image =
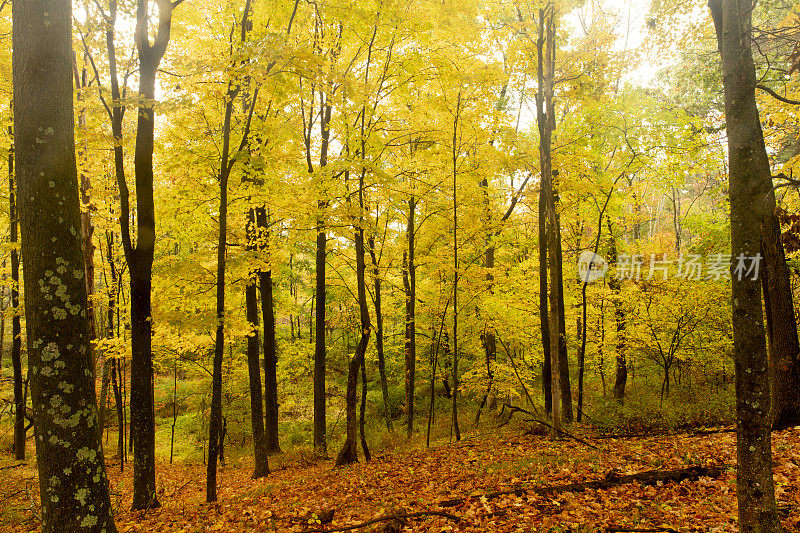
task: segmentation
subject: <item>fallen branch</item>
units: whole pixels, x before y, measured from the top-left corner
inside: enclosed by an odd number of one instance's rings
[[[12,465],[1,467],[0,466],[0,470],[5,470],[17,468],[23,466],[25,466],[29,463],[23,462],[21,463],[17,463]]]
[[[648,471],[630,475],[619,475],[612,471],[602,480],[578,483],[537,487],[519,487],[509,490],[492,492],[481,496],[472,496],[439,502],[439,507],[453,507],[461,504],[471,498],[484,498],[488,500],[507,495],[521,496],[526,494],[547,495],[558,494],[564,492],[580,492],[588,490],[604,490],[616,486],[638,482],[644,485],[655,485],[659,483],[674,482],[680,482],[686,480],[695,481],[701,477],[710,477],[715,478],[721,476],[725,468],[724,466],[713,466],[709,467],[694,466],[683,469],[664,471]]]
[[[509,416],[516,412],[521,412],[535,418],[530,418],[528,421],[537,423],[554,430],[553,426],[546,422],[540,420],[536,418],[536,414],[522,408],[505,403],[501,409],[501,415],[505,408],[509,408],[510,413]],[[598,447],[582,439],[571,434],[562,429],[558,431],[560,435],[565,436],[596,450],[600,450]]]
[[[461,518],[455,515],[449,513],[437,511],[423,511],[421,512],[405,513],[388,515],[357,524],[338,528],[326,529],[324,527],[320,529],[306,530],[306,533],[327,533],[349,531],[364,528],[374,524],[389,521],[396,521],[401,522],[406,519],[433,516],[438,516],[450,519],[456,522],[460,522]]]
[[[634,529],[627,528],[609,527],[605,530],[608,532],[619,533],[625,532],[626,533],[644,533],[653,532],[651,533],[659,532],[676,533],[680,533],[676,530],[671,528],[656,527],[658,528],[639,529],[633,528]]]

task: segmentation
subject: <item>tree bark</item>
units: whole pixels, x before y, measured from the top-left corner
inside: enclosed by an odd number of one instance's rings
[[[371,331],[371,325],[366,293],[365,264],[364,215],[364,182],[366,170],[363,166],[359,178],[359,213],[354,230],[356,262],[356,278],[361,334],[355,353],[348,366],[348,374],[346,396],[346,440],[337,457],[336,465],[340,466],[353,463],[358,461],[358,418],[356,413],[358,392],[357,387],[359,371],[363,365]],[[346,170],[345,175],[345,180],[349,174]]]
[[[246,318],[251,329],[251,332],[247,339],[247,351],[251,412],[251,423],[253,436],[254,456],[254,471],[252,475],[253,480],[269,474],[268,455],[264,424],[263,407],[263,399],[261,383],[261,372],[259,355],[258,312],[258,299],[257,276],[256,272],[251,272],[245,291]],[[251,251],[257,250],[258,234],[256,223],[255,209],[251,208],[248,212],[247,231],[247,249]]]
[[[542,190],[546,204],[547,250],[550,260],[548,301],[549,305],[548,322],[550,347],[552,412],[553,438],[560,437],[562,418],[562,402],[561,347],[563,333],[561,329],[561,275],[558,258],[560,248],[558,222],[555,204],[551,147],[555,121],[553,100],[555,57],[555,7],[549,2],[546,7],[539,10],[539,33],[537,42],[538,64],[537,121],[540,137],[540,158]]]
[[[155,477],[155,430],[152,347],[151,287],[155,240],[155,216],[153,183],[154,121],[155,81],[158,68],[169,42],[173,7],[169,0],[156,0],[159,8],[158,29],[152,45],[149,38],[149,0],[137,0],[136,44],[139,56],[139,91],[142,102],[139,107],[134,162],[137,207],[136,212],[137,234],[134,248],[130,233],[130,216],[128,188],[122,172],[117,172],[121,206],[120,215],[123,245],[130,272],[131,300],[131,342],[132,346],[130,400],[131,422],[131,441],[134,451],[133,509],[146,509],[160,507],[156,494]],[[115,139],[121,139],[121,119],[115,126]],[[115,157],[116,166],[123,162]],[[115,108],[120,106],[115,100]]]
[[[404,332],[405,362],[405,393],[406,415],[406,433],[408,438],[412,436],[413,428],[415,389],[416,349],[416,318],[415,314],[416,302],[416,276],[415,253],[415,223],[416,201],[413,195],[407,201],[408,212],[406,222],[406,242],[407,248],[403,254],[403,278],[405,297],[405,328]]]
[[[316,305],[314,371],[314,447],[318,455],[326,456],[327,452],[326,427],[326,300],[326,252],[327,242],[325,212],[328,203],[320,198],[318,202],[316,256],[316,282],[315,295]],[[330,133],[329,127],[332,111],[332,106],[323,101],[321,108],[320,134],[321,138],[320,165],[320,171],[327,166],[327,153],[329,145]]]
[[[625,334],[627,327],[627,318],[621,294],[621,281],[615,276],[609,277],[609,287],[613,293],[614,310],[616,329],[616,356],[615,379],[613,389],[613,396],[619,403],[624,403],[628,373],[626,357],[626,349]],[[609,264],[613,266],[616,265],[618,256],[617,253],[616,242],[610,218],[607,219],[610,239]]]
[[[87,311],[88,306],[80,238],[80,210],[75,153],[73,99],[71,72],[72,49],[71,4],[70,0],[43,0],[35,2],[15,2],[12,7],[13,32],[13,88],[16,165],[25,285],[38,288],[25,293],[29,369],[39,483],[40,487],[42,528],[43,532],[115,531],[100,436],[96,430],[97,414],[96,396],[90,365]]]
[[[749,0],[713,0],[709,3],[715,24],[721,56],[729,152],[732,255],[733,259],[755,257],[761,250],[762,225],[770,221],[765,199],[770,192],[771,174],[755,97],[756,76],[751,47],[753,2]],[[782,530],[776,507],[773,479],[770,425],[769,374],[760,285],[759,280],[745,276],[737,276],[735,270],[732,279],[732,298],[737,407],[737,491],[740,529],[743,533],[756,532],[777,532]]]
[[[272,269],[258,272],[264,328],[264,338],[263,342],[265,383],[266,417],[265,431],[268,454],[280,453],[279,436],[279,413],[277,375],[277,348],[276,343]],[[264,247],[268,247],[268,225],[266,209],[262,206],[256,209],[257,224],[262,235],[261,239]]]
[[[764,268],[761,273],[762,288],[764,296],[764,308],[766,316],[771,392],[771,410],[770,419],[774,430],[800,424],[800,345],[793,302],[789,271],[787,266],[783,245],[780,239],[780,226],[775,211],[775,193],[769,193],[767,200],[765,220],[762,226],[762,242],[761,247],[764,258]],[[771,192],[773,186],[772,179],[770,175],[767,186]]]
[[[376,324],[376,346],[378,362],[378,367],[381,385],[387,429],[389,433],[393,433],[392,416],[389,398],[387,377],[386,375],[383,330],[382,299],[381,293],[382,283],[380,275],[378,260],[375,248],[375,240],[373,236],[368,240],[369,248],[369,252],[372,260],[374,281],[374,304]]]
[[[572,393],[567,348],[563,274],[563,256],[560,225],[560,217],[556,212],[556,254],[551,263],[554,273],[558,280],[558,293],[559,305],[558,309],[559,335],[559,363],[561,388],[560,393],[562,404],[562,416],[564,421],[573,422]],[[559,200],[556,194],[553,201],[555,209]]]
[[[16,460],[25,460],[26,454],[25,444],[26,440],[25,420],[26,404],[23,389],[22,363],[21,352],[21,320],[19,308],[19,293],[20,285],[19,268],[20,264],[18,246],[19,241],[18,234],[17,192],[15,172],[15,149],[13,139],[13,126],[8,126],[9,136],[12,140],[9,150],[9,213],[11,254],[11,274],[12,278],[11,293],[12,323],[12,338],[11,357],[13,374],[14,408],[15,413],[14,424],[14,451]]]

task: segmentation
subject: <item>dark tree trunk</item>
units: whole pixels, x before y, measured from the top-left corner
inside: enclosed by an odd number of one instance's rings
[[[261,383],[261,372],[259,355],[258,314],[258,298],[257,277],[254,271],[247,282],[245,298],[246,316],[251,332],[247,339],[247,353],[251,410],[251,422],[253,437],[255,470],[252,475],[253,479],[263,477],[269,474],[268,455],[264,424],[263,407],[263,399]],[[255,209],[249,209],[248,214],[247,230],[248,250],[257,251],[258,234],[256,223]]]
[[[38,288],[25,292],[28,357],[40,493],[43,532],[115,531],[100,436],[96,430],[97,410],[94,383],[91,379],[87,311],[88,307],[80,239],[80,209],[75,152],[71,61],[72,57],[71,2],[67,0],[44,0],[36,2],[15,2],[12,7],[13,32],[13,88],[16,165],[25,285]]]
[[[217,498],[216,478],[218,459],[222,456],[221,452],[223,437],[222,394],[222,371],[225,343],[225,289],[227,234],[228,186],[230,168],[229,159],[231,122],[234,98],[232,84],[229,84],[223,131],[223,147],[220,173],[218,178],[220,195],[219,204],[218,239],[216,283],[216,313],[217,323],[212,374],[212,392],[209,427],[209,448],[207,468],[206,502],[214,502]]]
[[[567,348],[564,296],[563,273],[563,254],[561,241],[560,220],[560,216],[556,213],[556,219],[557,247],[556,254],[551,263],[554,273],[557,277],[558,281],[558,288],[559,310],[558,317],[560,338],[559,339],[559,362],[560,374],[562,410],[562,416],[564,421],[569,422],[573,422],[572,393]],[[556,206],[558,198],[554,198],[554,207]]]
[[[549,308],[547,296],[548,292],[547,240],[547,223],[546,212],[547,204],[543,185],[540,190],[538,209],[539,239],[539,304],[540,330],[543,352],[542,375],[542,386],[545,406],[545,410],[549,415],[552,411],[552,376],[551,369],[549,319]]]
[[[762,226],[762,250],[764,258],[764,268],[760,271],[764,300],[768,339],[768,351],[770,364],[771,402],[771,420],[773,429],[789,427],[800,423],[800,345],[792,296],[789,271],[787,266],[783,245],[780,239],[780,227],[775,211],[775,200],[774,193],[770,193],[768,198],[766,218]],[[770,176],[767,186],[772,191],[773,185]]]
[[[272,454],[281,452],[279,442],[279,415],[277,373],[277,357],[275,335],[275,324],[272,271],[259,272],[262,311],[264,322],[264,357],[266,416],[266,423],[265,428],[268,453]]]
[[[408,209],[406,229],[406,241],[407,247],[403,255],[403,279],[405,295],[405,335],[404,339],[405,355],[405,382],[406,426],[407,437],[410,438],[413,432],[415,385],[416,355],[416,319],[415,315],[416,299],[415,234],[415,222],[416,200],[412,195],[407,202]]]
[[[365,429],[366,403],[368,388],[365,359],[363,356],[361,359],[361,384],[362,382],[360,403],[359,424],[360,440],[363,453],[364,453],[365,461],[371,461],[371,456],[366,438]]]
[[[356,261],[356,278],[358,301],[360,316],[360,328],[361,334],[355,353],[348,366],[348,374],[346,396],[346,440],[337,457],[336,465],[340,466],[358,461],[358,419],[356,411],[358,390],[357,392],[358,375],[363,365],[371,331],[371,325],[366,293],[365,262],[364,215],[364,182],[366,169],[362,169],[359,178],[359,216],[355,222],[354,233]],[[345,172],[346,180],[349,172]]]
[[[14,451],[16,460],[25,460],[26,454],[25,444],[26,440],[25,420],[26,404],[23,389],[21,346],[21,320],[19,308],[19,290],[21,285],[19,275],[18,226],[18,218],[16,200],[15,160],[14,143],[12,142],[9,151],[9,211],[11,254],[11,273],[12,277],[11,294],[12,322],[12,341],[11,356],[13,375],[14,405],[15,414],[14,425]],[[9,135],[13,140],[13,128],[9,125]]]
[[[608,283],[613,295],[612,299],[615,308],[614,310],[616,329],[616,358],[615,379],[613,389],[613,397],[621,403],[624,403],[628,372],[626,357],[626,346],[625,337],[627,318],[621,294],[621,281],[615,276],[611,276]],[[610,246],[609,255],[609,264],[612,266],[616,265],[617,259],[617,253],[616,242],[610,218],[607,219],[609,231]]]
[[[453,338],[452,371],[453,385],[452,390],[451,425],[456,441],[460,441],[461,437],[459,423],[457,402],[459,385],[458,364],[459,355],[458,340],[458,316],[459,312],[458,300],[459,265],[458,232],[458,211],[457,188],[459,146],[458,145],[458,127],[461,116],[462,94],[459,90],[457,105],[455,113],[452,142],[452,174],[453,196],[453,264],[454,268],[453,279]]]
[[[770,194],[770,169],[755,97],[756,78],[751,46],[753,1],[749,0],[711,0],[710,5],[716,28],[721,56],[729,153],[732,258],[755,257],[761,249],[762,225],[770,220],[765,198]],[[732,280],[732,298],[737,407],[737,491],[740,529],[743,533],[756,532],[777,532],[782,530],[776,507],[773,479],[770,427],[769,374],[760,285],[759,280],[734,273]]]
[[[136,213],[137,232],[135,248],[130,237],[129,192],[122,173],[117,172],[121,206],[120,215],[123,245],[129,267],[131,290],[131,338],[132,348],[131,371],[131,441],[134,451],[133,509],[145,509],[159,507],[155,483],[155,435],[153,373],[151,341],[152,331],[151,302],[152,269],[155,240],[155,221],[153,179],[154,126],[155,114],[151,102],[155,101],[155,82],[157,70],[169,42],[173,5],[167,0],[156,0],[159,7],[158,30],[152,45],[149,38],[149,0],[137,0],[136,44],[139,56],[139,91],[142,102],[139,107],[134,162],[137,206]],[[121,128],[121,121],[115,128]],[[117,159],[116,165],[123,163]]]
[[[374,304],[376,324],[376,346],[378,361],[378,367],[381,385],[387,429],[389,433],[393,432],[391,407],[389,401],[388,384],[386,375],[385,362],[383,330],[382,299],[381,293],[382,283],[380,275],[378,260],[375,249],[375,241],[373,236],[369,240],[369,250],[373,266],[374,284]]]
[[[316,306],[314,370],[314,429],[313,433],[314,447],[317,453],[323,456],[327,455],[326,425],[326,286],[326,254],[327,240],[325,216],[324,212],[327,206],[327,201],[320,199],[318,203],[316,257],[316,283],[315,294]],[[320,161],[320,168],[327,166],[327,153],[329,145],[330,133],[329,126],[332,113],[332,106],[322,102],[321,107],[320,134],[321,138]],[[309,171],[313,170],[310,163],[310,151],[308,155],[309,165]]]
[[[561,300],[561,289],[562,284],[559,257],[560,244],[559,239],[558,217],[556,212],[554,184],[554,171],[552,167],[551,150],[552,136],[556,126],[553,101],[555,58],[555,8],[551,3],[539,11],[539,33],[537,43],[539,88],[536,96],[537,110],[537,123],[540,135],[540,158],[542,190],[546,203],[547,250],[550,259],[548,300],[549,306],[548,320],[550,347],[551,377],[551,404],[553,437],[558,438],[561,432],[562,414],[561,344],[563,341]]]

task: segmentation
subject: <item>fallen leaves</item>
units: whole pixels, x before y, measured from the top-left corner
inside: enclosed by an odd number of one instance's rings
[[[600,449],[594,450],[574,441],[553,442],[543,436],[520,435],[505,427],[503,432],[472,436],[466,444],[438,443],[430,449],[395,449],[366,464],[360,463],[344,469],[334,469],[331,461],[289,463],[265,479],[250,480],[252,465],[246,461],[220,469],[219,503],[205,504],[205,466],[158,464],[158,478],[163,508],[147,512],[130,512],[130,472],[121,475],[114,466],[109,468],[119,530],[126,532],[192,531],[500,531],[601,531],[613,529],[652,529],[664,531],[737,531],[734,466],[717,477],[695,476],[680,482],[632,483],[601,488],[588,486],[583,492],[573,488],[554,494],[536,494],[535,487],[580,484],[596,480],[613,479],[650,470],[674,470],[687,467],[687,460],[706,466],[724,464],[735,465],[735,434],[713,433],[700,436],[682,435],[613,439],[591,439]],[[800,430],[792,429],[774,434],[776,493],[784,511],[784,525],[789,530],[799,530],[800,518]],[[0,495],[6,508],[19,510],[0,514],[0,530],[25,531],[38,529],[24,493],[17,492],[36,475],[33,465],[5,470],[11,481]],[[462,500],[447,510],[438,507],[440,501]]]

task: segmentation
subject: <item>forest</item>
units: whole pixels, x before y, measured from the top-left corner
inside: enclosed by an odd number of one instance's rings
[[[0,458],[0,531],[89,532],[144,531],[336,531],[759,532],[800,531],[800,348],[796,302],[800,296],[800,135],[800,3],[785,0],[335,0],[0,0]]]

